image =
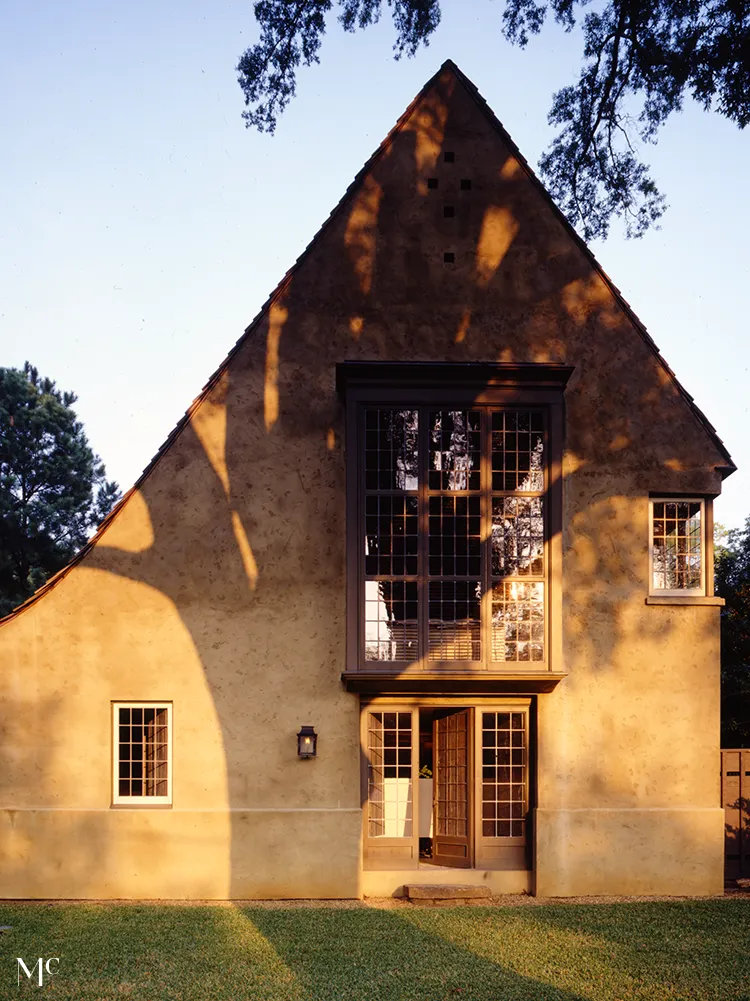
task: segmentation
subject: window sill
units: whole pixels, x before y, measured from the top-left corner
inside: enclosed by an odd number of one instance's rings
[[[156,803],[138,802],[128,803],[120,802],[112,802],[109,809],[118,810],[168,810],[172,809],[173,803],[158,802]]]
[[[649,595],[645,600],[646,605],[698,606],[725,606],[725,599],[717,596],[681,595]]]

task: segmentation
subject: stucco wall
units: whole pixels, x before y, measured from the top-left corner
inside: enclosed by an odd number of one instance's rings
[[[423,97],[260,318],[175,440],[80,565],[35,603],[0,628],[0,896],[147,897],[357,896],[361,889],[357,701],[338,680],[345,665],[344,418],[334,387],[335,363],[346,360],[558,362],[576,366],[568,387],[563,496],[564,656],[554,669],[570,672],[553,694],[539,696],[537,889],[544,893],[711,892],[720,888],[721,842],[718,814],[718,608],[646,607],[648,491],[719,492],[721,455],[654,353],[461,82],[447,69]],[[111,809],[109,701],[132,699],[174,700],[174,806],[164,810]],[[303,723],[313,723],[321,737],[316,761],[297,760],[294,735]],[[455,218],[443,218],[445,203],[455,205]]]

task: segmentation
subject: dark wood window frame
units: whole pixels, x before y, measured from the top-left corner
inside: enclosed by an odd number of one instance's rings
[[[435,683],[461,691],[530,692],[549,691],[562,677],[562,589],[561,585],[562,467],[565,386],[573,370],[569,366],[538,364],[521,365],[353,362],[337,365],[337,387],[345,402],[347,425],[347,657],[343,678],[348,688],[365,693],[385,692],[389,684],[393,693],[436,691]],[[364,552],[362,541],[364,495],[363,482],[363,412],[367,408],[394,408],[427,407],[439,409],[489,408],[544,411],[547,431],[545,475],[546,635],[544,662],[493,662],[485,642],[482,661],[428,662],[423,648],[416,663],[365,661],[363,652]]]

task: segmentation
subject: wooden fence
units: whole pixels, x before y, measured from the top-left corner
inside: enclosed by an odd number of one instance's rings
[[[731,880],[741,877],[750,877],[750,749],[721,749],[721,789],[722,803],[725,813],[725,878]]]

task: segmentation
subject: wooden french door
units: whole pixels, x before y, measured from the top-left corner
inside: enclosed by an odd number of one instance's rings
[[[473,709],[437,711],[433,720],[434,804],[434,828],[432,858],[434,864],[470,869],[473,864],[472,847],[473,785]]]

